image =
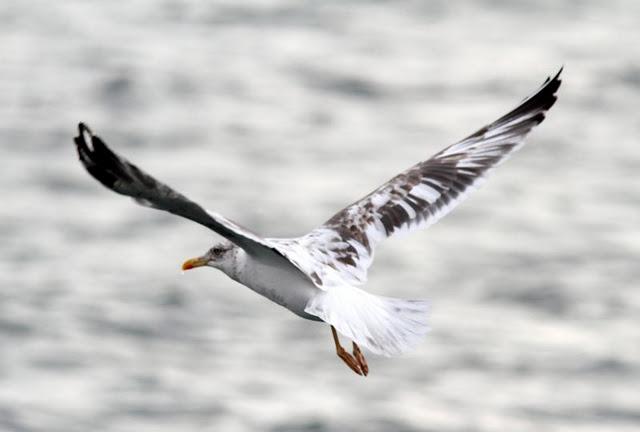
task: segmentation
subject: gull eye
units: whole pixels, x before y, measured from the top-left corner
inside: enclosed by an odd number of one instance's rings
[[[214,248],[213,247],[212,251],[214,255],[218,256],[222,254],[222,249],[218,247]]]

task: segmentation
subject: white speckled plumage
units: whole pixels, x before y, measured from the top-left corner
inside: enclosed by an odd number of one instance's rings
[[[415,346],[428,330],[427,319],[428,303],[423,300],[405,300],[372,295],[358,288],[367,281],[367,271],[373,261],[375,246],[384,239],[396,234],[426,227],[438,221],[482,182],[488,172],[521,146],[530,130],[544,119],[544,114],[555,102],[560,80],[560,72],[546,81],[539,90],[512,111],[463,140],[446,148],[424,162],[420,162],[392,179],[362,199],[343,209],[321,226],[298,238],[263,238],[218,214],[210,212],[147,174],[112,151],[82,123],[79,127],[79,135],[75,138],[80,160],[91,175],[111,190],[132,197],[141,205],[163,210],[190,219],[215,231],[228,240],[199,259],[207,265],[218,268],[237,281],[304,318],[326,322],[334,326],[344,335],[375,353],[385,355],[397,355]]]

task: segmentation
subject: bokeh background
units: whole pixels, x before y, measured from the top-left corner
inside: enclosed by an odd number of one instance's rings
[[[640,424],[640,1],[604,1],[257,1],[138,0],[125,2],[4,0],[0,10],[0,431],[541,431],[639,431]],[[562,65],[566,66],[558,103],[521,151],[498,169],[485,186],[429,231],[386,242],[379,250],[367,289],[378,294],[432,299],[432,331],[416,351],[395,360],[370,355],[371,376],[358,378],[336,358],[328,327],[303,321],[211,269],[180,274],[182,260],[204,252],[218,237],[193,223],[135,205],[99,186],[80,167],[71,142],[78,121],[85,121],[113,147],[167,183],[211,208],[267,236],[299,236],[403,169],[463,137],[512,108]]]

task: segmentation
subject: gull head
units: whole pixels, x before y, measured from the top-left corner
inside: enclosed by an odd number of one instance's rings
[[[221,242],[212,247],[203,255],[199,257],[189,259],[184,262],[182,266],[182,270],[189,270],[194,268],[207,266],[217,268],[226,272],[227,269],[233,266],[235,259],[235,251],[237,247],[232,242]]]

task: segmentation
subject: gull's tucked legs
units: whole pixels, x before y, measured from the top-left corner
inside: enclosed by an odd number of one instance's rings
[[[369,371],[368,364],[363,354],[358,346],[354,341],[353,343],[353,355],[357,361],[364,376],[367,376]]]
[[[335,329],[333,325],[331,327],[332,333],[336,348],[336,353],[347,365],[350,368],[358,375],[363,375],[363,372],[360,367],[360,364],[356,358],[346,351],[340,344],[336,329]]]

